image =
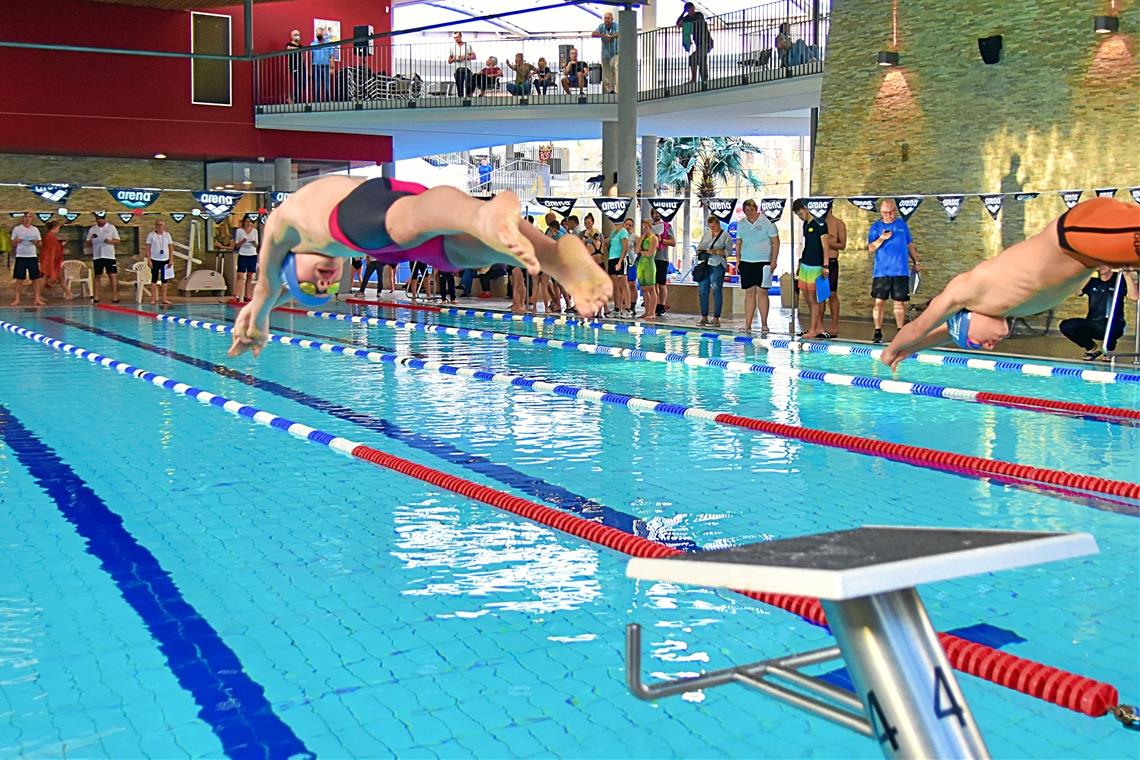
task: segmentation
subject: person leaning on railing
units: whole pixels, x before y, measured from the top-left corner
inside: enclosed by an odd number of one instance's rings
[[[685,50],[693,49],[688,58],[691,74],[690,83],[695,82],[699,68],[702,82],[707,82],[709,77],[708,70],[708,55],[713,46],[713,41],[703,14],[697,10],[694,2],[687,2],[684,6],[684,10],[681,16],[677,19],[676,26],[682,30],[682,45]]]
[[[286,57],[288,70],[291,78],[291,97],[287,102],[296,103],[304,101],[304,76],[303,55],[300,51],[305,47],[301,41],[301,33],[297,28],[290,32],[290,40],[286,43],[285,50],[289,53]]]

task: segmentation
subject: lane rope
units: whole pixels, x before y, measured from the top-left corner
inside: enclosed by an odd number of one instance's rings
[[[704,340],[749,345],[769,349],[848,356],[866,357],[878,361],[884,349],[827,342],[753,337],[716,332],[599,321],[576,318],[531,315],[487,310],[465,309],[424,305],[415,305],[417,310],[508,321],[533,322],[539,324],[578,326],[622,333],[653,336],[694,336]],[[907,360],[937,366],[960,367],[983,371],[1013,373],[1035,376],[1071,379],[1096,383],[1140,383],[1140,374],[1057,366],[1006,359],[985,359],[967,355],[921,351],[910,356]],[[345,299],[347,304],[392,308],[412,308],[398,302]]]
[[[630,556],[660,558],[684,554],[660,543],[607,526],[419,464],[196,387],[0,320],[0,329],[174,393],[317,444],[347,456],[409,476],[448,491],[540,523],[554,529]],[[1016,691],[1092,717],[1100,717],[1112,711],[1119,703],[1118,691],[1114,686],[1011,654],[946,633],[937,634],[953,668]],[[736,591],[749,598],[792,612],[819,625],[828,624],[819,600],[802,596]]]
[[[627,361],[643,361],[663,364],[678,363],[687,366],[766,375],[802,382],[817,382],[840,387],[849,387],[895,394],[997,406],[1024,411],[1084,417],[1114,424],[1135,424],[1140,422],[1140,409],[1119,408],[942,386],[865,376],[856,376],[816,370],[803,370],[766,364],[695,356],[683,353],[649,351],[601,344],[433,324],[392,320],[333,312],[296,309],[284,307],[278,311],[301,314],[315,318],[364,324],[407,331],[440,334],[461,338],[494,340],[609,357]]]
[[[700,420],[867,455],[964,476],[993,479],[1013,485],[1031,486],[1082,498],[1092,494],[1105,494],[1140,503],[1140,484],[967,455],[740,416],[732,413],[651,400],[603,390],[596,390],[508,374],[475,369],[400,354],[361,349],[339,343],[319,341],[282,334],[270,334],[269,341],[370,361],[435,372],[444,375],[500,384],[601,404],[609,404],[666,415]],[[232,334],[232,326],[202,320],[101,305],[104,310],[126,313],[223,334]],[[1140,516],[1140,506],[1117,502],[1112,511]]]

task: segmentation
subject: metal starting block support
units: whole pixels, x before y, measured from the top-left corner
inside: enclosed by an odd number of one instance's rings
[[[626,672],[629,691],[645,700],[739,682],[877,740],[887,758],[989,758],[988,751],[914,585],[1098,553],[1094,538],[1088,534],[884,527],[863,528],[754,544],[663,559],[634,558],[627,565],[628,577],[758,592],[819,597],[839,646],[770,659],[683,679],[647,685],[641,682],[641,628],[633,623],[626,628]],[[854,694],[799,671],[833,659],[843,659],[856,690]]]

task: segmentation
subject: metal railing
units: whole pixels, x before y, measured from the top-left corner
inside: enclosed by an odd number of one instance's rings
[[[453,43],[388,44],[389,39],[349,40],[322,47],[301,49],[260,58],[254,62],[254,101],[257,113],[363,110],[418,107],[509,107],[524,104],[616,103],[616,95],[601,92],[600,40],[585,36],[552,36],[526,39],[481,39],[468,41],[476,59],[456,64],[447,60],[456,49]],[[830,0],[804,4],[784,0],[706,19],[711,47],[692,39],[686,51],[683,28],[668,26],[638,34],[639,67],[638,100],[650,100],[706,89],[718,89],[822,72]],[[520,87],[510,66],[519,52],[530,65],[544,57],[553,76],[541,81],[534,76]],[[569,48],[574,47],[586,65],[584,83],[564,74]],[[788,25],[782,37],[781,24]]]
[[[471,168],[468,174],[468,192],[475,194],[495,194],[510,190],[525,199],[549,194],[550,190],[551,171],[549,166],[543,163],[526,159],[519,159],[495,168],[488,174],[480,176],[477,165]]]

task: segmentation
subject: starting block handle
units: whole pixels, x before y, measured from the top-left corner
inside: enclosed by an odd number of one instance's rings
[[[822,601],[829,624],[837,640],[856,691],[885,758],[989,758],[989,753],[916,590],[909,588],[840,601]]]

